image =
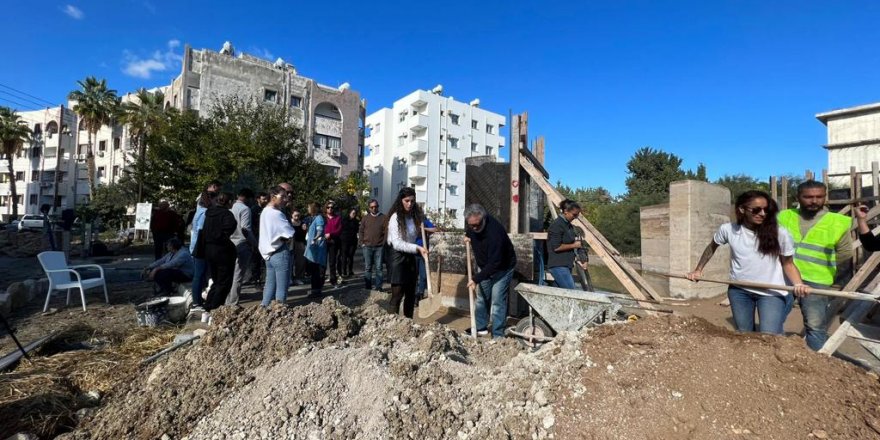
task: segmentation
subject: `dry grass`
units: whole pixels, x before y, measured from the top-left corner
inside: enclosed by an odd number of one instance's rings
[[[45,438],[50,438],[73,427],[76,421],[75,412],[82,408],[94,406],[96,402],[90,400],[83,395],[94,390],[104,396],[121,382],[137,372],[143,359],[167,346],[179,330],[173,327],[157,328],[134,328],[124,334],[108,334],[80,325],[66,329],[53,339],[54,343],[64,344],[87,342],[98,347],[93,349],[57,352],[49,344],[40,351],[31,354],[32,361],[22,361],[16,370],[0,375],[0,429],[0,438],[5,438],[18,432],[31,432]]]

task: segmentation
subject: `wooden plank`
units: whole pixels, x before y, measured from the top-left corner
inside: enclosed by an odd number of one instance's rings
[[[878,327],[866,324],[853,324],[849,330],[847,336],[857,339],[869,341],[880,342],[880,327]]]
[[[780,210],[788,209],[788,177],[783,176],[781,180],[781,196],[780,200],[779,205]]]
[[[823,168],[822,173],[822,181],[826,186],[826,188],[830,186],[829,179],[828,170]],[[826,205],[828,202],[828,191],[826,191]]]
[[[511,192],[510,215],[510,222],[509,233],[514,234],[518,234],[520,230],[520,199],[521,189],[523,182],[520,182],[520,172],[521,150],[527,148],[528,130],[528,113],[524,112],[514,116],[511,144],[510,161],[510,188]]]
[[[538,164],[543,166],[545,162],[545,140],[543,136],[539,136],[536,141],[534,150],[534,154],[537,160]]]
[[[662,297],[626,262],[615,248],[587,221],[582,216],[577,219],[577,223],[584,228],[584,238],[593,250],[603,261],[609,269],[634,298],[644,300],[653,299],[657,301],[662,301]],[[561,195],[537,170],[529,161],[525,160],[519,164],[526,171],[545,193],[549,201],[558,206],[563,199]],[[647,297],[635,282],[640,284],[648,295]],[[647,303],[640,303],[644,308],[651,309]]]
[[[834,333],[833,333],[819,351],[819,353],[831,356],[840,346],[844,342],[853,326],[857,324],[861,324],[864,319],[877,303],[874,301],[854,301],[852,311],[847,315],[846,319]],[[872,283],[874,285],[870,292],[877,298],[880,298],[880,288],[877,287],[877,283]]]
[[[780,206],[778,198],[778,190],[777,179],[775,176],[771,176],[770,179],[770,184],[771,198]]]

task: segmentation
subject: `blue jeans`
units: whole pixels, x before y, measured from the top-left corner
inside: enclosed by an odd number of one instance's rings
[[[203,300],[201,294],[207,284],[207,263],[205,259],[197,258],[193,258],[194,266],[194,275],[192,281],[191,291],[193,304],[197,306],[203,306]]]
[[[557,287],[568,289],[577,289],[575,286],[575,282],[572,275],[571,268],[561,266],[557,266],[548,268],[555,281]]]
[[[812,294],[798,299],[804,323],[805,340],[808,347],[814,351],[817,351],[823,347],[828,338],[828,332],[829,320],[827,314],[830,302],[830,298],[826,296]],[[829,286],[804,281],[804,283],[814,288],[828,289]]]
[[[508,300],[508,289],[514,270],[512,268],[479,283],[475,304],[475,318],[477,329],[481,329],[488,328],[488,322],[491,317],[492,324],[491,333],[493,338],[504,337],[504,327],[506,323]],[[487,313],[487,306],[490,306],[490,312]]]
[[[427,278],[425,262],[424,258],[420,255],[416,258],[418,258],[418,264],[419,276],[416,289],[416,300],[419,300],[424,297],[425,293],[427,290]]]
[[[265,307],[269,306],[273,298],[280,304],[286,304],[287,292],[290,280],[290,251],[285,244],[281,249],[270,256],[266,263],[266,279],[264,287],[263,297],[261,305]]]
[[[755,312],[757,308],[759,320],[758,328],[759,332],[779,335],[783,334],[783,325],[793,302],[793,295],[775,296],[759,295],[731,285],[728,290],[728,296],[735,326],[738,332],[752,332],[756,331],[755,322]]]
[[[383,282],[382,270],[383,256],[383,252],[384,246],[380,245],[381,246],[363,246],[362,251],[364,258],[365,266],[364,277],[366,288],[371,289],[374,287],[381,289]]]

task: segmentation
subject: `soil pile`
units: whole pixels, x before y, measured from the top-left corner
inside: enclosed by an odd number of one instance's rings
[[[586,334],[583,349],[594,362],[595,367],[582,369],[579,380],[573,384],[556,405],[560,426],[557,432],[559,438],[690,439],[762,438],[767,439],[829,438],[867,439],[880,438],[880,389],[876,376],[847,363],[807,351],[801,338],[758,335],[738,335],[696,318],[669,317],[641,321],[630,325],[604,326]]]

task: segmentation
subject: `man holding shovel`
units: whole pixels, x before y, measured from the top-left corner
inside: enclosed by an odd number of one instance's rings
[[[466,233],[465,241],[467,246],[472,246],[474,255],[479,271],[468,280],[468,290],[479,286],[479,291],[476,296],[474,320],[479,335],[488,335],[488,323],[492,323],[491,333],[493,338],[503,337],[507,314],[508,290],[516,264],[516,256],[514,247],[505,229],[498,220],[488,215],[484,207],[478,204],[471,204],[465,211]]]

